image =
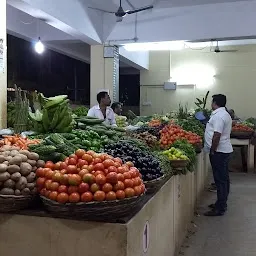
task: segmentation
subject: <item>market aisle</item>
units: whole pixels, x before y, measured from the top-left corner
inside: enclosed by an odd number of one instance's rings
[[[248,174],[231,174],[232,190],[230,195],[227,214],[222,217],[206,217],[202,216],[203,212],[207,210],[207,205],[214,202],[216,194],[209,192],[202,201],[198,210],[200,216],[195,219],[196,228],[196,233],[189,238],[184,244],[179,255],[190,256],[252,256],[256,256],[256,189],[256,175]]]

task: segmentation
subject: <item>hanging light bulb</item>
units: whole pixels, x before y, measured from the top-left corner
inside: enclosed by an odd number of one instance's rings
[[[40,37],[39,36],[37,43],[35,45],[35,50],[38,54],[42,54],[43,53],[45,49],[44,45],[41,41]]]

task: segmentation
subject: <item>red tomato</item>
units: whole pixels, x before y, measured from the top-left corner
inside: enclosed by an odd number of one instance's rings
[[[89,163],[91,163],[93,161],[93,157],[92,156],[88,154],[84,154],[82,157],[82,159],[88,162]]]
[[[97,191],[101,190],[100,189],[99,185],[95,183],[93,183],[90,188],[91,192],[94,193]]]
[[[94,165],[89,165],[88,168],[89,172],[92,172],[94,169]]]
[[[36,183],[37,187],[42,188],[43,188],[44,184],[45,186],[46,179],[42,177],[39,177],[36,181]]]
[[[68,174],[63,174],[60,181],[60,184],[65,185],[69,184],[68,183]]]
[[[45,164],[45,168],[49,168],[53,170],[55,165],[54,164],[52,161],[47,161]]]
[[[131,178],[135,178],[137,175],[136,171],[132,170],[129,171],[129,172],[131,176]]]
[[[83,177],[83,176],[88,173],[90,172],[86,169],[82,169],[83,170],[79,171],[79,174],[82,179]]]
[[[138,169],[134,167],[132,167],[131,166],[130,171],[134,171],[136,173],[136,177],[139,177],[140,173]]]
[[[51,192],[50,190],[46,190],[45,193],[45,197],[49,198],[49,196]]]
[[[146,192],[145,191],[145,185],[143,184],[140,185],[142,193]]]
[[[100,191],[96,191],[94,194],[94,200],[97,201],[104,201],[106,196],[105,193],[106,192]]]
[[[93,174],[95,177],[100,174],[105,176],[105,173],[103,171],[99,171],[99,170],[93,173]]]
[[[60,193],[59,195],[58,193],[57,200],[59,203],[63,203],[64,204],[68,202],[69,198],[69,197],[67,193]]]
[[[87,174],[85,174],[82,179],[83,179],[84,182],[90,184],[94,183],[95,182],[95,178],[94,175],[93,175],[89,173]]]
[[[124,199],[125,197],[125,192],[123,190],[120,190],[116,191],[116,198],[119,199]]]
[[[128,198],[133,197],[135,194],[135,192],[133,188],[126,188],[124,192],[125,192],[125,196]]]
[[[111,201],[116,200],[117,196],[116,198],[116,193],[112,191],[109,191],[106,195],[106,199],[107,201]]]
[[[71,174],[70,176],[69,174],[68,180],[69,184],[73,186],[77,186],[82,182],[82,178],[77,174]]]
[[[85,154],[85,150],[81,149],[78,149],[75,153],[75,155],[79,158],[80,158]]]
[[[88,162],[86,160],[80,159],[79,159],[77,163],[77,165],[80,169],[81,168],[86,165],[88,165]]]
[[[105,175],[100,174],[96,176],[95,180],[97,184],[102,185],[106,183],[106,179]]]
[[[78,192],[78,186],[69,186],[68,189],[68,193],[70,196],[70,194]]]
[[[103,162],[105,159],[105,154],[103,152],[102,154],[98,154],[98,158],[100,158]]]
[[[121,163],[117,162],[114,162],[114,166],[117,168],[121,167]]]
[[[48,167],[47,170],[45,174],[46,179],[52,179],[52,177],[54,173],[55,172],[50,169]]]
[[[107,169],[111,166],[114,166],[114,161],[110,159],[105,159],[107,160],[104,160],[103,164],[106,169]]]
[[[52,180],[58,182],[60,182],[62,177],[62,174],[58,171],[56,171],[53,175]]]
[[[137,177],[133,179],[134,185],[134,186],[138,186],[141,185],[142,181],[140,177]]]
[[[131,174],[128,172],[126,172],[123,174],[125,179],[131,179]]]
[[[58,163],[55,163],[54,169],[56,170],[60,170],[61,168],[61,162],[56,162]]]
[[[81,197],[81,201],[84,202],[89,202],[93,200],[93,194],[90,192],[86,192],[82,194]]]
[[[106,193],[107,193],[113,190],[113,186],[109,183],[105,183],[102,187],[102,190]]]
[[[108,173],[106,177],[106,180],[108,183],[115,184],[118,182],[117,173],[113,172],[109,173]]]
[[[73,154],[72,153],[69,157],[69,158],[73,158],[77,160],[78,160],[78,159],[77,155]]]
[[[45,189],[47,188],[44,188],[40,190],[40,194],[41,196],[45,196],[47,190]]]
[[[48,186],[50,186],[50,190],[53,191],[58,191],[59,185],[59,183],[57,182],[50,182],[52,183]]]
[[[76,165],[77,163],[77,159],[73,158],[69,158],[68,163],[68,165]]]
[[[75,192],[69,195],[69,202],[72,203],[78,203],[80,200],[80,195],[77,193]]]
[[[74,174],[78,173],[78,171],[76,165],[68,165],[67,170],[69,174]]]
[[[52,180],[46,180],[45,183],[45,185],[44,185],[47,190],[50,190],[50,185],[51,187]]]
[[[123,163],[122,159],[117,157],[117,158],[112,159],[114,160],[114,161],[119,163],[122,164],[123,164]]]
[[[109,174],[111,172],[113,172],[117,173],[117,168],[115,166],[112,166],[108,167]]]
[[[68,189],[67,186],[63,185],[60,185],[58,188],[58,192],[61,193],[68,193]]]
[[[115,184],[113,188],[115,190],[113,191],[124,190],[125,188],[125,186],[123,182],[122,181],[118,181],[117,184]]]
[[[61,162],[60,165],[60,170],[65,169],[67,169],[67,164],[65,162]]]
[[[88,189],[90,188],[88,184],[86,183],[81,183],[79,186],[78,191],[81,195],[82,194],[90,190]]]
[[[39,177],[45,177],[46,170],[44,168],[40,167],[36,170],[36,176]]]
[[[135,186],[134,189],[135,195],[138,196],[142,194],[141,186]]]
[[[103,164],[102,163],[98,163],[94,165],[94,169],[92,170],[99,171],[97,170],[104,171],[105,169],[105,168]]]
[[[134,185],[132,179],[125,179],[124,182],[125,188],[129,188],[128,187],[132,188]]]
[[[125,168],[122,166],[117,168],[118,173],[122,173],[122,175],[125,171]]]
[[[52,191],[51,193],[50,191],[49,198],[50,199],[54,201],[58,200],[57,199],[58,193],[57,191]]]
[[[96,153],[94,151],[90,150],[86,152],[88,154],[92,156],[94,156]]]
[[[118,173],[117,176],[118,181],[124,181],[124,179],[125,179],[123,174],[122,173]]]

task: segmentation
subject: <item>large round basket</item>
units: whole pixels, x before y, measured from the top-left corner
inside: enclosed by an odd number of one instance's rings
[[[139,208],[144,195],[139,196],[131,198],[127,198],[122,200],[109,201],[97,202],[91,202],[85,203],[87,202],[71,203],[61,204],[57,202],[51,200],[43,196],[41,196],[44,205],[48,212],[55,217],[64,218],[71,218],[69,217],[75,218],[82,219],[90,221],[101,221],[110,222],[117,221],[128,216],[129,216]]]
[[[188,165],[189,161],[185,160],[170,160],[171,166],[174,168],[184,168]]]
[[[253,136],[254,132],[255,131],[232,131],[231,134],[231,138],[244,139],[249,139]]]
[[[23,196],[5,195],[0,195],[0,212],[3,213],[7,213],[16,212],[23,209],[28,208],[35,198],[34,196]]]
[[[146,194],[152,194],[156,192],[170,179],[172,175],[164,174],[166,175],[161,176],[160,178],[149,181],[144,181],[144,182],[146,189]]]

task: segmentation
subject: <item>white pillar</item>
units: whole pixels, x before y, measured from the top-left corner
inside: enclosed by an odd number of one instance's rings
[[[6,20],[6,0],[0,0],[0,129],[5,128],[7,124],[7,54],[6,41],[7,37]]]
[[[105,47],[105,51],[103,45],[91,45],[91,50],[90,79],[90,106],[97,104],[96,95],[101,90],[109,90],[112,101],[119,101],[119,57],[118,48],[112,47]]]

